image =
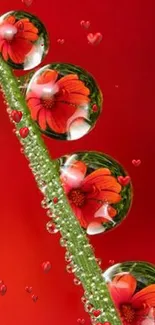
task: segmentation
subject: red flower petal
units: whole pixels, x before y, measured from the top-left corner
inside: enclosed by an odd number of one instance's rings
[[[57,100],[61,101],[65,101],[71,104],[79,106],[81,106],[79,105],[83,106],[90,102],[90,99],[86,96],[82,94],[74,93],[69,92],[71,93],[66,93],[65,95],[65,93],[60,95]]]
[[[73,208],[74,213],[79,221],[81,226],[82,227],[86,229],[87,227],[87,222],[86,222],[81,209],[76,206],[73,204],[71,204],[72,210]]]
[[[47,70],[42,73],[38,78],[37,80],[37,84],[45,84],[51,82],[49,83],[54,83],[56,80],[58,76],[58,73],[54,70],[47,69]]]
[[[119,194],[115,192],[111,191],[104,189],[106,190],[99,190],[95,192],[97,193],[93,195],[93,193],[88,194],[88,198],[93,198],[97,200],[102,200],[100,201],[106,202],[110,204],[114,204],[119,202],[121,201],[121,197],[120,194]],[[89,187],[82,186],[83,190],[85,190]]]
[[[18,30],[19,28],[19,33],[23,33],[30,32],[30,33],[35,35],[37,37],[36,40],[38,37],[37,32],[38,34],[38,30],[34,25],[34,24],[29,21],[29,18],[28,20],[24,19],[21,19],[15,23],[15,26]],[[21,31],[20,25],[21,27],[21,22],[23,24],[23,28]],[[29,40],[31,40],[30,38]]]
[[[85,179],[83,185],[85,188],[89,185],[92,184],[96,186],[99,190],[110,190],[115,192],[118,193],[121,191],[121,186],[113,176],[106,175],[103,173],[107,172],[107,168],[105,172],[104,169],[105,168],[101,168],[88,175]]]
[[[37,106],[33,107],[33,109],[31,109],[31,118],[36,121],[37,121],[38,117],[38,114],[41,109],[43,109],[42,105],[38,104]]]
[[[38,116],[38,121],[39,125],[42,130],[46,130],[46,126],[47,128],[46,123],[46,111],[44,109],[40,109]]]
[[[87,97],[90,93],[90,92],[89,88],[86,87],[82,81],[78,79],[78,76],[74,74],[70,74],[63,77],[57,82],[57,85],[61,88],[59,89],[63,89],[67,92],[61,93],[60,100],[62,100],[62,97],[66,99],[65,100],[69,99],[71,103],[74,103],[78,105],[85,103],[87,103],[91,100]]]
[[[4,44],[6,41],[4,39],[0,39],[0,53],[2,50],[2,48]]]
[[[50,128],[57,133],[63,133],[67,132],[67,124],[68,120],[75,111],[75,107],[71,105],[69,105],[65,103],[55,103],[55,106],[51,109],[53,110],[47,110],[46,119],[47,117],[47,122]]]
[[[12,24],[14,24],[16,20],[14,16],[8,16],[4,21],[3,23],[7,23],[5,22]]]
[[[137,283],[136,279],[131,275],[129,274],[118,274],[113,280],[111,283],[108,283],[108,288],[109,286],[110,293],[117,307],[119,307],[120,304],[130,303],[131,301],[131,299],[136,289]]]
[[[101,205],[97,200],[89,199],[91,200],[86,200],[85,204],[81,207],[82,212],[85,219],[87,223],[87,225],[92,221],[94,221],[94,216],[96,212],[101,206]]]
[[[18,31],[17,35],[16,33],[16,38],[26,39],[27,40],[32,41],[36,41],[38,39],[38,35],[36,33],[29,31]]]
[[[147,304],[151,307],[155,307],[155,284],[151,284],[153,285],[150,285],[143,289],[138,292],[133,296],[131,301],[134,307],[136,308],[140,307],[143,303]]]
[[[5,61],[7,61],[9,57],[8,54],[8,50],[10,47],[7,42],[4,42],[3,44],[2,51],[2,55]]]
[[[29,53],[32,48],[33,44],[28,41],[24,39],[14,38],[14,39],[8,49],[8,53],[10,57],[13,62],[18,64],[23,63],[24,63],[25,59],[25,56]]]

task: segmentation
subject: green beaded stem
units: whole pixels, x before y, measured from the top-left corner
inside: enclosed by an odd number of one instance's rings
[[[85,296],[92,308],[90,312],[90,316],[94,324],[100,322],[104,324],[104,322],[109,322],[113,325],[120,325],[121,323],[105,282],[102,276],[102,271],[98,265],[91,246],[85,233],[81,227],[68,202],[59,178],[59,167],[56,161],[51,159],[39,131],[31,119],[29,112],[24,99],[20,92],[18,82],[7,63],[6,64],[0,55],[0,82],[8,107],[8,114],[13,110],[21,111],[23,115],[21,121],[17,124],[15,124],[16,128],[15,132],[21,144],[22,144],[25,155],[29,161],[29,165],[40,189],[45,188],[44,195],[44,205],[52,215],[54,222],[59,230],[65,242],[68,252],[72,258],[71,265],[73,267],[73,271],[82,284],[85,291]],[[20,136],[19,129],[23,127],[29,127],[29,135],[24,139]],[[95,318],[92,312],[98,308],[101,312],[99,317]],[[52,202],[57,196],[58,202]]]

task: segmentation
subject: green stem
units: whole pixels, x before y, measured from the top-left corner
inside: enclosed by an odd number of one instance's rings
[[[101,309],[101,314],[95,321],[91,313],[90,314],[94,323],[101,322],[109,322],[113,325],[120,325],[121,322],[109,293],[107,286],[102,276],[102,271],[96,261],[92,248],[84,231],[81,227],[68,202],[60,181],[59,174],[59,169],[56,162],[51,159],[39,132],[36,126],[31,119],[29,113],[25,100],[21,94],[18,86],[18,82],[7,63],[0,57],[0,81],[3,92],[9,108],[8,111],[15,110],[21,111],[23,114],[21,121],[16,126],[16,134],[23,146],[24,152],[29,161],[29,165],[40,189],[44,186],[45,190],[44,194],[46,206],[51,213],[53,213],[53,218],[63,238],[66,242],[66,247],[72,257],[72,262],[74,266],[76,275],[80,280],[82,284],[89,302],[93,307],[93,309]],[[25,139],[21,138],[18,130],[23,127],[29,127],[29,134]],[[58,202],[54,205],[53,198],[58,197]]]

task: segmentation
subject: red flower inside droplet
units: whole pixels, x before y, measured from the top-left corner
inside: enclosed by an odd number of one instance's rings
[[[59,76],[57,71],[48,69],[39,76],[36,81],[32,83],[31,87],[31,91],[27,95],[27,100],[28,106],[30,110],[32,119],[38,122],[39,125],[42,130],[46,130],[48,128],[52,129],[56,133],[63,134],[67,132],[72,122],[76,120],[80,117],[84,119],[88,117],[88,103],[90,102],[90,98],[88,97],[90,93],[89,89],[84,85],[83,81],[79,80],[78,76],[75,74],[70,74],[58,79]]]
[[[18,20],[13,16],[8,16],[0,25],[0,53],[1,53],[4,60],[7,61],[10,59],[13,63],[20,64],[24,63],[25,59],[25,57],[31,50],[33,46],[33,42],[35,42],[38,38],[38,29],[30,22],[28,18],[23,18],[19,20]]]
[[[87,167],[85,163],[80,161],[76,161],[69,167],[64,167],[62,170],[61,178],[64,189],[67,195],[72,208],[80,223],[83,228],[87,229],[87,234],[95,234],[103,232],[105,230],[103,224],[106,222],[114,222],[113,219],[116,216],[117,212],[115,208],[110,205],[115,204],[121,201],[121,195],[119,194],[121,190],[121,185],[118,183],[116,178],[112,176],[110,170],[107,168],[100,168],[94,171],[86,176],[87,171]]]
[[[114,278],[112,282],[108,284],[109,289],[112,297],[120,313],[121,318],[124,325],[151,325],[155,324],[155,284],[152,284],[141,290],[137,293],[137,281],[133,275],[127,274],[119,274]]]

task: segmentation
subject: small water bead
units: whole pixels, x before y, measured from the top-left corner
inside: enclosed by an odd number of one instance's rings
[[[47,230],[50,234],[54,234],[58,232],[59,231],[55,225],[52,221],[50,221],[46,224],[46,228]]]
[[[68,251],[65,253],[65,261],[68,262],[68,263],[72,261],[72,257]]]
[[[75,285],[77,286],[81,285],[81,281],[75,278],[74,280],[73,280]]]
[[[93,308],[93,306],[91,304],[87,303],[85,303],[84,307],[86,312],[91,313]]]
[[[96,258],[96,261],[99,266],[101,266],[102,262],[101,258]]]
[[[48,136],[61,140],[73,140],[81,138],[85,135],[95,126],[96,122],[100,115],[103,101],[101,92],[94,78],[86,71],[75,65],[62,63],[54,63],[45,66],[37,71],[30,79],[26,93],[26,100],[32,116],[35,116],[34,120],[36,121],[41,131]],[[95,104],[96,110],[93,109]],[[38,106],[38,102],[41,104]]]
[[[61,238],[60,240],[60,244],[62,247],[66,247],[67,245],[67,243],[65,239]]]
[[[53,212],[51,210],[47,210],[47,212],[46,213],[49,218],[52,218],[53,216]]]
[[[75,215],[78,213],[77,218],[81,225],[88,235],[94,235],[99,234],[117,226],[126,216],[131,205],[132,199],[132,187],[130,183],[125,187],[120,185],[117,178],[119,174],[126,175],[126,172],[120,164],[108,155],[96,152],[79,152],[61,157],[58,161],[60,173],[60,178],[65,191],[67,191],[67,197]],[[79,235],[79,245],[86,247],[84,248],[90,250],[90,255],[89,259],[93,260],[91,253],[91,247],[88,243],[82,242],[83,235]],[[89,212],[89,222],[87,216]]]
[[[3,40],[3,46],[0,51],[3,58],[9,65],[15,69],[29,70],[39,65],[42,61],[48,50],[49,45],[49,41],[46,29],[40,20],[35,16],[29,13],[22,11],[10,11],[0,17],[0,41]],[[16,106],[19,105],[17,101]],[[44,43],[44,46],[40,45]]]
[[[73,269],[71,265],[67,265],[66,268],[67,272],[69,273],[73,273]]]
[[[87,300],[84,296],[81,298],[82,303],[85,304]]]
[[[47,207],[47,203],[46,200],[42,200],[41,203],[41,205],[43,209],[47,209],[48,205]]]
[[[132,262],[127,262],[116,264],[110,267],[103,273],[103,277],[106,282],[109,289],[110,294],[117,308],[119,307],[119,312],[122,320],[122,324],[126,325],[127,322],[131,323],[135,323],[139,325],[148,324],[147,321],[149,318],[150,324],[154,324],[155,320],[155,266],[147,262],[131,261]],[[114,313],[114,308],[112,308],[110,313]],[[117,290],[117,296],[115,294]]]

